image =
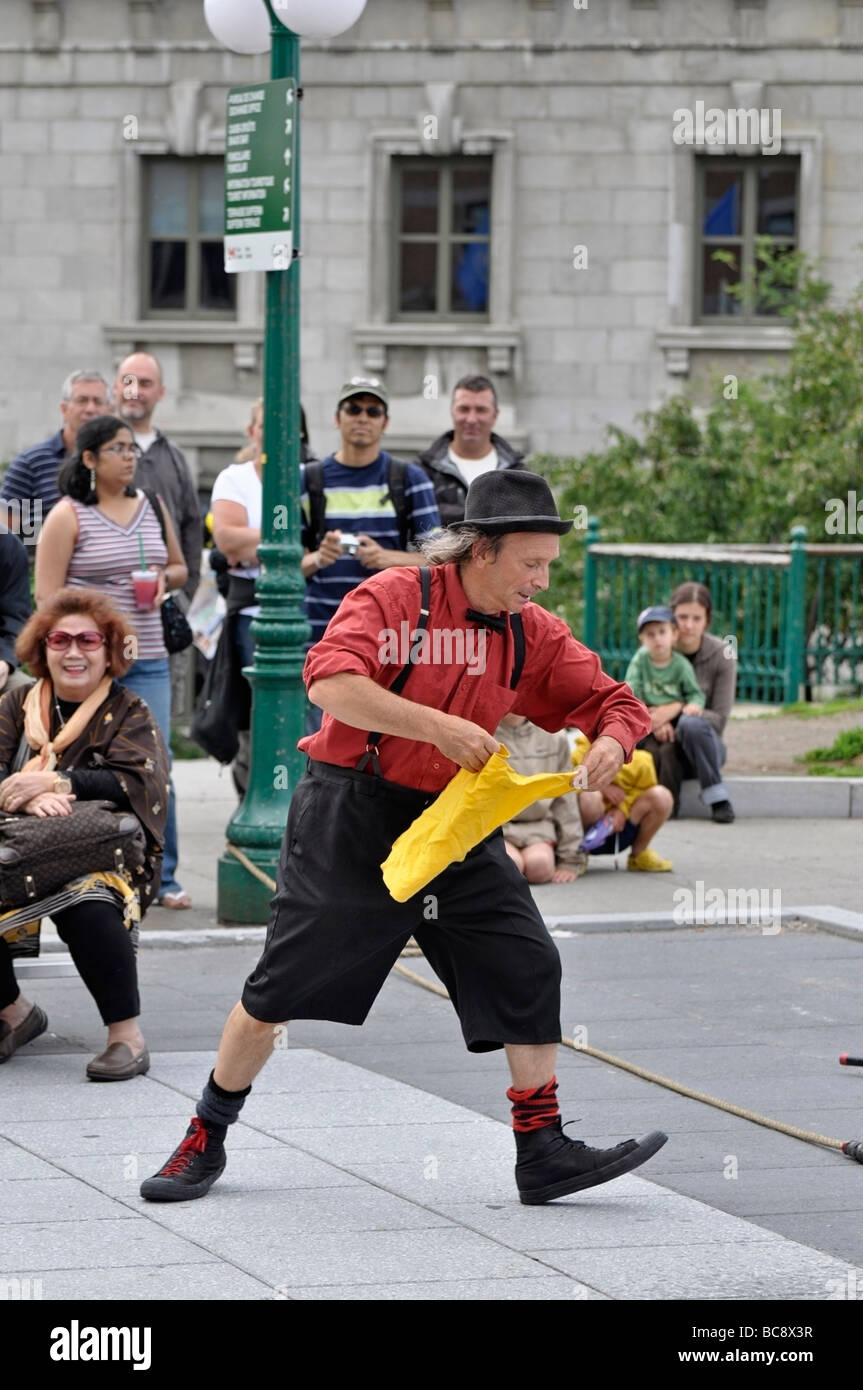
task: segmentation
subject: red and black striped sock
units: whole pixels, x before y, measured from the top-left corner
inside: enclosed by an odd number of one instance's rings
[[[512,1104],[512,1120],[513,1128],[516,1133],[529,1133],[553,1124],[559,1117],[560,1112],[556,1098],[557,1080],[554,1075],[545,1085],[534,1089],[520,1090],[510,1087],[506,1093]]]

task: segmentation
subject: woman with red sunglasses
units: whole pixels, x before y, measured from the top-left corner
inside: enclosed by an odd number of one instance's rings
[[[158,888],[168,802],[169,764],[163,737],[146,702],[119,682],[129,667],[134,646],[130,621],[95,590],[65,588],[56,593],[27,623],[16,641],[16,654],[37,680],[0,699],[0,811],[44,818],[69,815],[73,800],[107,800],[137,816],[145,831],[147,854],[143,872],[135,876],[88,874],[49,897],[0,915],[0,1064],[48,1028],[44,1011],[19,993],[13,966],[14,954],[32,954],[42,916],[50,916],[93,997],[108,1031],[106,1049],[86,1066],[87,1076],[94,1081],[124,1080],[147,1071],[150,1061],[138,1018],[140,1011],[135,954],[138,924]]]

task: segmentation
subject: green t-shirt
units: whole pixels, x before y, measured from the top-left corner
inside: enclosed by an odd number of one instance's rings
[[[647,648],[641,647],[629,664],[625,677],[634,694],[649,707],[659,706],[673,701],[681,701],[685,704],[696,704],[703,708],[705,703],[705,696],[697,681],[691,664],[680,652],[673,652],[668,666],[657,668],[650,659]]]

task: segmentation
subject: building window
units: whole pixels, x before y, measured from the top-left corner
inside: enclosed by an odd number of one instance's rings
[[[397,160],[394,171],[395,206],[394,211],[396,252],[394,262],[393,315],[396,319],[441,318],[488,318],[490,259],[491,160],[483,157],[440,160],[430,158]]]
[[[756,322],[777,317],[779,306],[760,299],[753,278],[757,270],[756,243],[766,237],[772,250],[781,255],[795,250],[798,243],[799,211],[799,161],[767,156],[736,160],[707,156],[698,161],[699,220],[701,235],[697,265],[696,305],[701,322],[733,317],[739,322]],[[732,256],[732,264],[714,258],[718,249]],[[739,284],[745,287],[741,296],[730,291]]]
[[[210,159],[156,158],[144,160],[145,263],[143,269],[143,315],[148,317],[231,318],[235,317],[235,277],[225,273],[223,265],[224,193],[224,163],[220,157]]]

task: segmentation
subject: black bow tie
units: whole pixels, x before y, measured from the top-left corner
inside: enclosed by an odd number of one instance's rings
[[[507,631],[508,623],[508,619],[492,615],[484,614],[468,608],[466,612],[466,620],[503,634]]]

